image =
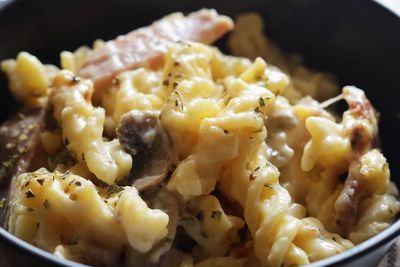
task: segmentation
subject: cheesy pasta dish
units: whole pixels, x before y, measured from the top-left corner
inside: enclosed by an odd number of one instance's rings
[[[382,231],[393,223],[400,208],[397,188],[390,180],[389,166],[378,145],[377,113],[362,90],[354,86],[345,86],[341,91],[332,75],[311,70],[303,66],[299,57],[283,54],[280,49],[264,36],[262,20],[255,13],[238,16],[235,27],[231,19],[206,9],[186,15],[174,13],[152,24],[106,42],[97,40],[92,48],[82,47],[73,52],[61,52],[61,67],[43,64],[38,58],[26,52],[19,53],[15,59],[4,60],[0,66],[9,79],[9,89],[22,107],[19,113],[4,122],[0,129],[0,179],[9,186],[3,193],[2,212],[6,229],[21,239],[58,257],[94,266],[160,266],[200,267],[217,266],[276,267],[305,265],[345,251]],[[226,55],[210,44],[230,30],[228,45],[234,56]],[[344,100],[348,109],[342,115],[332,111],[335,103]]]

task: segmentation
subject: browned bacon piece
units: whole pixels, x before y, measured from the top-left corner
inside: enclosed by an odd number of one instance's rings
[[[352,150],[351,160],[346,180],[342,190],[338,198],[335,203],[335,207],[337,223],[347,234],[355,222],[360,204],[369,194],[363,186],[360,171],[360,158],[365,154],[372,149],[374,140],[378,134],[376,113],[373,107],[363,91],[354,87],[347,86],[343,90],[343,96],[348,104],[349,108],[344,114],[342,124],[350,131]]]
[[[149,66],[154,69],[160,68],[163,63],[163,56],[169,47],[174,43],[178,41],[191,41],[209,44],[213,42],[225,33],[233,28],[233,23],[231,19],[225,16],[221,16],[214,10],[203,9],[197,12],[192,13],[185,17],[180,13],[175,13],[155,22],[150,26],[138,29],[131,32],[106,43],[104,47],[94,51],[86,59],[83,63],[79,71],[79,75],[93,80],[97,89],[105,88],[111,84],[113,78],[123,70],[132,69],[143,66]]]

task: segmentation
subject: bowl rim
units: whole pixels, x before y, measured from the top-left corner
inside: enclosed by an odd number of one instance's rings
[[[88,267],[88,265],[83,264],[66,259],[58,257],[27,242],[19,238],[6,230],[2,227],[0,227],[0,242],[5,241],[9,245],[24,252],[25,253],[36,258],[38,260],[45,260],[45,264],[52,264],[61,267]]]
[[[308,267],[320,267],[335,266],[339,264],[349,263],[361,255],[366,254],[384,245],[394,241],[400,235],[400,218],[398,220],[380,233],[357,245],[350,249],[338,254],[306,265]],[[60,258],[25,241],[17,237],[0,226],[0,238],[12,246],[22,250],[26,253],[39,259],[44,259],[47,263],[56,264],[63,267],[86,267],[89,266],[66,259]]]
[[[400,219],[396,219],[396,221],[384,230],[376,235],[355,246],[354,247],[343,252],[327,258],[312,263],[306,266],[309,267],[316,267],[335,266],[338,264],[342,264],[347,263],[352,261],[356,258],[360,256],[368,253],[378,248],[395,241],[395,240],[400,234]],[[385,256],[383,254],[382,257],[379,261]]]
[[[394,242],[396,238],[400,237],[400,217],[396,221],[384,230],[376,235],[357,245],[341,253],[306,265],[308,267],[323,267],[334,266],[341,264],[348,263],[363,255],[375,250],[380,247]],[[90,265],[87,265],[58,257],[27,242],[19,238],[0,226],[0,243],[5,243],[33,257],[38,260],[44,260],[46,264],[52,264],[61,267],[87,267]],[[392,16],[400,19],[400,12],[384,2],[380,0],[372,0],[376,5],[377,7],[387,11]],[[0,4],[0,12],[4,11],[8,7],[19,0],[3,0]]]

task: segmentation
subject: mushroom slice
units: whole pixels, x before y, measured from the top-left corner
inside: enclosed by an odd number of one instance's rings
[[[22,111],[13,116],[1,125],[0,130],[0,196],[8,201],[12,195],[13,196],[17,189],[17,177],[21,174],[30,170],[41,158],[36,156],[41,153],[37,153],[40,146],[40,131],[44,124],[45,112],[43,108],[35,108],[23,111]],[[7,222],[8,211],[5,207],[0,213],[0,221]]]
[[[169,221],[167,227],[168,231],[168,235],[152,248],[149,252],[142,254],[136,251],[132,250],[128,250],[126,261],[126,265],[130,266],[134,266],[151,267],[160,266],[160,263],[165,259],[164,255],[166,255],[170,250],[174,241],[177,229],[178,222],[179,216],[179,209],[177,200],[174,194],[163,187],[160,189],[152,190],[148,190],[144,192],[142,196],[146,203],[153,209],[159,209],[167,213],[169,217]]]
[[[132,185],[140,191],[142,191],[149,187],[156,185],[162,182],[168,174],[170,165],[172,160],[171,143],[169,136],[163,128],[159,119],[159,113],[154,111],[144,111],[132,110],[121,117],[120,123],[117,129],[117,135],[123,149],[132,156],[134,163],[128,182],[132,182]]]

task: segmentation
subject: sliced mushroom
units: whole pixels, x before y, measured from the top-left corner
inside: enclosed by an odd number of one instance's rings
[[[44,124],[45,113],[43,108],[33,108],[19,113],[3,123],[0,129],[0,194],[1,198],[5,198],[7,204],[17,189],[17,179],[19,175],[30,170],[41,163],[40,150],[40,132]],[[0,213],[0,221],[4,222],[6,229],[9,213],[8,208],[3,208]]]
[[[140,191],[142,191],[149,187],[156,185],[162,182],[168,174],[170,165],[172,161],[171,142],[169,136],[163,128],[159,120],[159,113],[152,111],[143,111],[133,110],[123,115],[117,130],[117,135],[123,149],[133,157],[134,164],[128,181]]]
[[[160,266],[160,264],[164,259],[164,257],[170,250],[174,241],[177,229],[179,214],[178,203],[176,198],[174,194],[168,191],[163,187],[161,189],[153,190],[149,190],[145,192],[142,196],[143,198],[149,206],[154,209],[158,209],[162,210],[167,213],[169,217],[169,221],[167,227],[168,231],[168,235],[157,244],[148,252],[144,254],[131,250],[128,251],[126,261],[126,265],[130,266],[151,267]]]

